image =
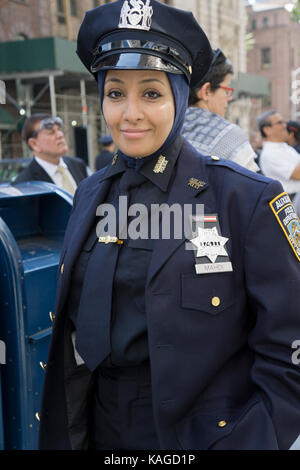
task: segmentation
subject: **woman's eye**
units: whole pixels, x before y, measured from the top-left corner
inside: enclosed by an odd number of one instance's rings
[[[145,94],[146,97],[152,99],[156,99],[162,96],[159,92],[152,90],[148,91]]]
[[[110,98],[117,99],[115,98],[119,98],[123,95],[122,94],[120,91],[116,90],[112,90],[106,93],[106,95]]]

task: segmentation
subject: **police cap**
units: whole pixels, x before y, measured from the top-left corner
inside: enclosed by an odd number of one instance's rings
[[[163,4],[156,0],[119,0],[100,6],[87,12],[80,28],[78,36],[77,51],[79,57],[87,69],[96,76],[98,71],[112,69],[144,69],[159,70],[172,73],[184,73],[191,86],[199,82],[208,70],[213,57],[213,52],[207,37],[191,12],[182,10]]]
[[[108,134],[107,135],[101,136],[98,140],[99,143],[105,146],[109,145],[114,142],[113,141],[112,137]]]

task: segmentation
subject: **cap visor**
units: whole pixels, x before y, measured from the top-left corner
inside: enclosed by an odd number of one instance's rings
[[[185,73],[172,64],[163,60],[159,57],[147,54],[133,53],[121,53],[119,54],[111,55],[104,58],[100,58],[93,64],[91,69],[93,73],[97,72],[101,70],[117,69],[128,70],[134,70],[138,69],[145,70],[155,70],[178,74]]]

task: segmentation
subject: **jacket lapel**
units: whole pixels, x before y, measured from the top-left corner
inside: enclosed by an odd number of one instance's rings
[[[53,184],[54,184],[54,182],[47,172],[39,165],[35,159],[33,159],[33,160],[30,165],[31,165],[31,171],[33,179],[33,180],[49,182]]]
[[[110,181],[106,180],[100,183],[98,179],[94,185],[89,184],[82,188],[83,194],[81,194],[76,209],[76,216],[74,222],[70,221],[64,244],[66,250],[62,261],[64,266],[63,271],[63,276],[60,285],[60,292],[57,296],[58,298],[57,313],[64,304],[70,281],[72,268],[81,248],[93,225],[96,219],[96,212],[98,205],[104,201],[110,186]]]
[[[203,205],[204,214],[208,214],[213,212],[214,202],[213,192],[209,186],[205,166],[205,159],[195,155],[195,152],[189,144],[185,143],[179,156],[177,172],[170,191],[167,203],[169,208],[174,204],[180,204],[183,215],[185,205],[192,205],[193,215],[196,215],[196,204]],[[184,229],[182,232],[182,239],[174,239],[171,234],[170,239],[160,239],[155,242],[151,262],[149,267],[147,285],[158,271],[167,261],[172,254],[184,243],[189,239],[185,237]]]

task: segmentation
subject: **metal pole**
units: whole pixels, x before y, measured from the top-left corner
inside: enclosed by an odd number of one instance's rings
[[[25,97],[26,115],[27,117],[31,116],[31,104],[32,106],[31,100],[30,85],[26,85],[25,88]]]
[[[51,108],[51,112],[52,116],[56,116],[57,114],[56,102],[55,87],[54,77],[53,75],[49,75],[49,82],[50,94]]]
[[[82,116],[83,126],[86,127],[87,127],[88,120],[87,117],[87,106],[86,93],[85,80],[81,79],[83,80],[80,80],[81,100],[82,110]]]

